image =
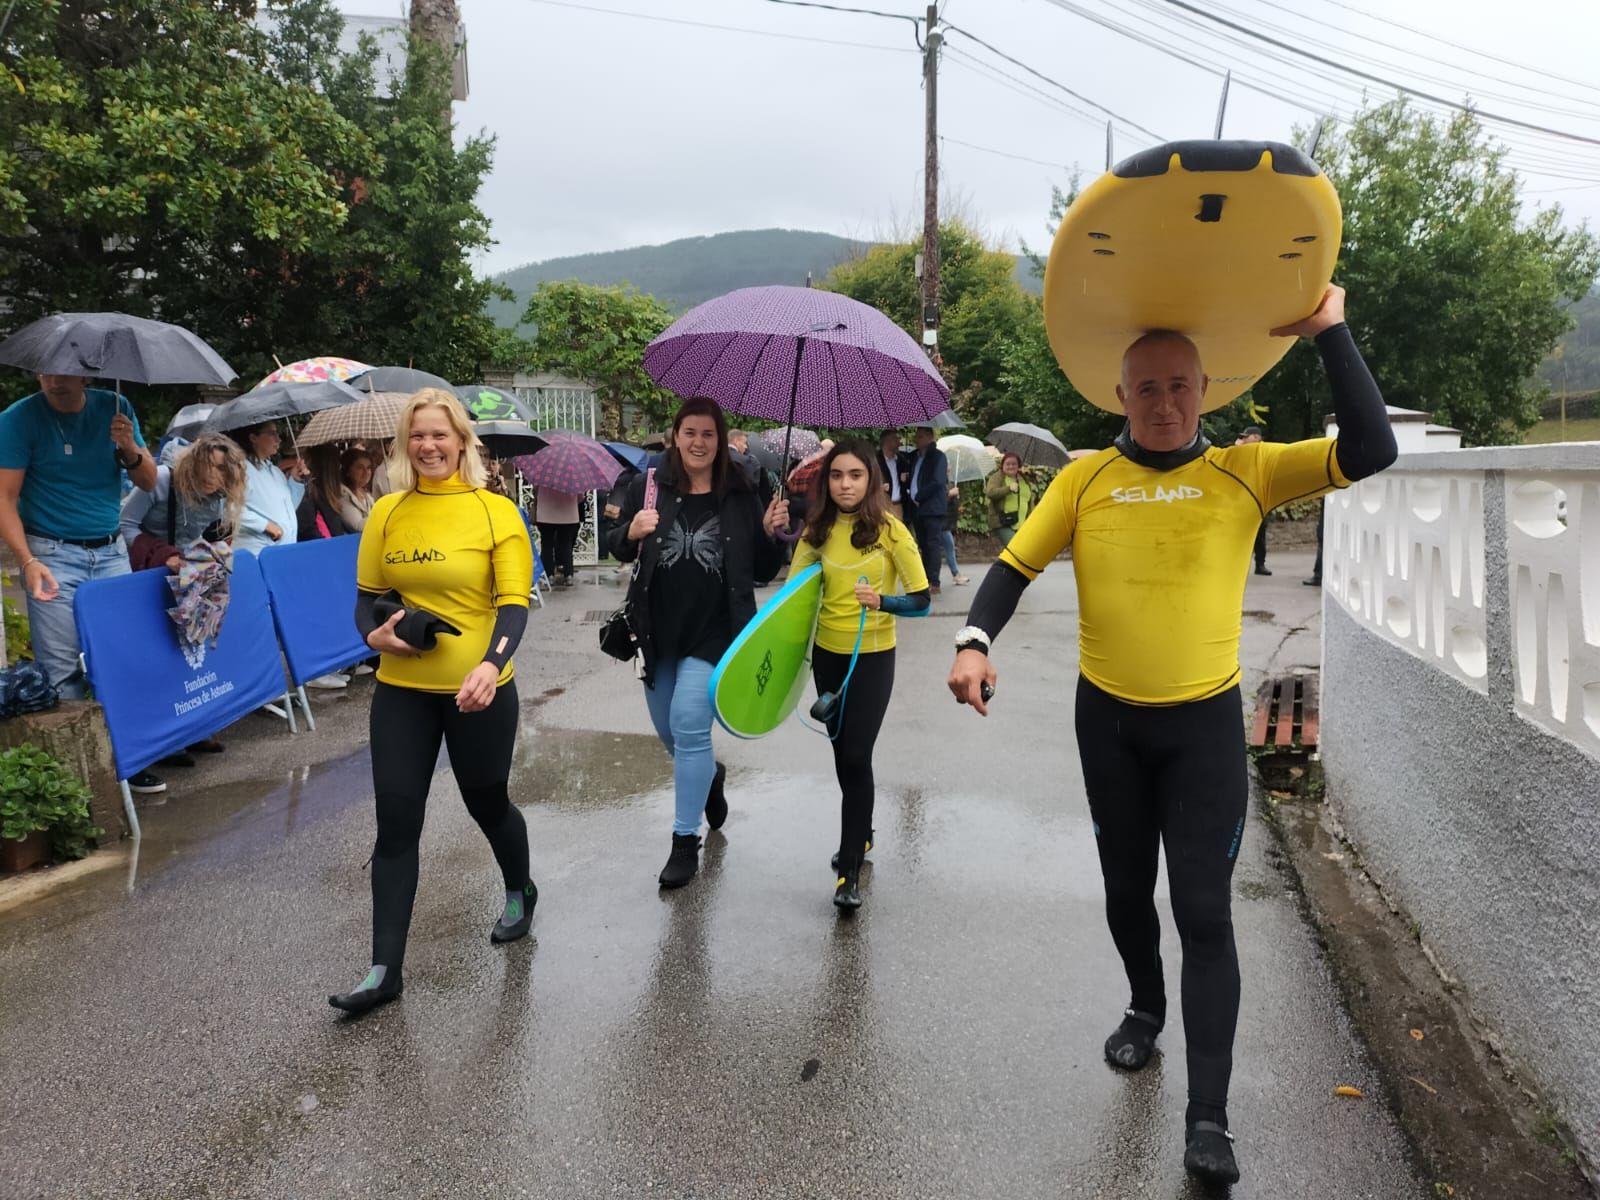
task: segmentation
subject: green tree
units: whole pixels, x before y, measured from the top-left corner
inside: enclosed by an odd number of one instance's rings
[[[468,256],[489,242],[488,226],[474,200],[493,147],[484,137],[451,146],[447,66],[433,45],[414,45],[393,96],[379,96],[373,77],[374,46],[345,57],[336,50],[342,19],[328,0],[285,0],[265,6],[269,21],[257,25],[253,0],[39,0],[19,5],[0,45],[0,270],[8,280],[9,326],[62,309],[113,309],[154,316],[192,328],[219,349],[248,385],[281,357],[337,352],[372,361],[409,362],[458,379],[475,375],[480,364],[516,362],[519,345],[481,315],[495,288],[472,275]],[[140,398],[147,424],[181,396]]]
[[[1070,448],[1099,448],[1108,445],[1122,426],[1123,418],[1100,409],[1085,399],[1069,381],[1050,347],[1044,324],[1042,300],[1029,298],[1029,319],[1004,343],[1001,351],[1003,364],[1002,381],[1010,408],[992,412],[992,425],[1012,420],[1028,421],[1050,430]]]
[[[991,408],[1007,400],[1002,380],[1004,343],[1030,320],[1030,298],[1014,280],[1015,261],[1010,254],[985,247],[980,236],[960,223],[941,225],[939,364],[951,386],[953,406],[976,428],[988,419]],[[835,267],[821,285],[879,309],[920,340],[922,325],[922,300],[914,264],[921,242],[882,244]]]
[[[648,421],[657,428],[668,419],[678,403],[673,395],[655,384],[641,366],[645,347],[673,321],[673,314],[659,301],[628,286],[614,287],[583,284],[573,281],[545,281],[530,298],[522,320],[537,329],[527,354],[531,369],[558,373],[585,380],[594,386],[600,406],[602,434],[615,437],[623,435],[623,403],[636,405]]]
[[[1559,207],[1524,215],[1517,197],[1517,176],[1505,166],[1504,149],[1489,138],[1470,112],[1440,120],[1397,102],[1363,111],[1344,135],[1322,142],[1318,159],[1339,191],[1344,208],[1344,238],[1335,278],[1348,289],[1351,324],[1389,403],[1430,412],[1435,421],[1460,428],[1468,445],[1515,441],[1536,419],[1547,389],[1534,372],[1574,321],[1566,302],[1586,295],[1600,270],[1600,243],[1586,228],[1565,228]],[[1280,440],[1315,435],[1331,405],[1315,348],[1302,342],[1254,390],[1256,402],[1269,410],[1269,434]]]

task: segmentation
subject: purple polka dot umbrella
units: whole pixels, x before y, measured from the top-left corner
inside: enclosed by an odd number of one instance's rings
[[[573,494],[609,489],[623,469],[621,464],[599,441],[580,435],[573,434],[560,436],[549,441],[545,447],[530,455],[519,455],[512,460],[529,484]]]
[[[699,305],[671,325],[647,347],[642,363],[655,382],[681,396],[708,396],[727,412],[793,424],[842,428],[895,428],[927,421],[949,408],[948,387],[913,338],[880,311],[838,293],[793,286],[765,286],[740,289]]]

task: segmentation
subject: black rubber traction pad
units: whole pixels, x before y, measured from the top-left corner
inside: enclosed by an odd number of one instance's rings
[[[1283,143],[1239,140],[1189,140],[1168,143],[1148,149],[1121,161],[1113,169],[1113,175],[1124,178],[1139,178],[1159,176],[1167,173],[1172,155],[1177,153],[1183,170],[1194,172],[1246,172],[1256,169],[1264,151],[1271,151],[1274,173],[1314,177],[1321,174],[1320,168],[1301,150]]]

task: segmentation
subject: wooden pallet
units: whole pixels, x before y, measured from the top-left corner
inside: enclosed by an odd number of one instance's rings
[[[1283,751],[1293,750],[1312,751],[1317,747],[1319,720],[1318,676],[1312,673],[1297,673],[1266,679],[1258,691],[1250,735],[1250,746]]]

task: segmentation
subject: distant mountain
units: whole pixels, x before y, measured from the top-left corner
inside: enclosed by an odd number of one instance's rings
[[[631,284],[680,312],[736,288],[768,284],[804,285],[808,273],[819,283],[832,267],[871,245],[820,232],[771,229],[733,232],[682,239],[660,245],[552,259],[516,268],[495,277],[515,292],[515,302],[493,301],[487,311],[502,325],[515,328],[533,291],[545,280],[574,280],[595,285]],[[1024,260],[1019,260],[1018,278],[1024,287],[1038,293],[1039,283]]]

